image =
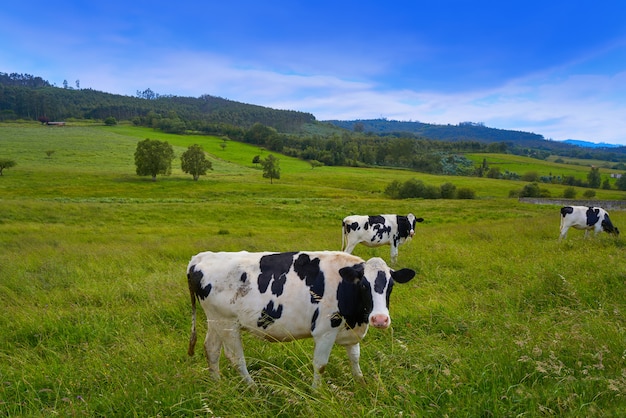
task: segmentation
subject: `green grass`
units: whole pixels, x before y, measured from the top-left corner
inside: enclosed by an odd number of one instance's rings
[[[566,241],[558,242],[559,206],[523,204],[507,198],[509,190],[525,184],[498,180],[431,176],[400,170],[322,167],[312,170],[308,164],[280,156],[281,179],[271,184],[251,162],[260,149],[230,141],[222,151],[219,138],[166,135],[135,127],[71,126],[60,128],[15,124],[0,126],[0,156],[15,159],[18,164],[0,177],[0,396],[0,416],[512,416],[623,416],[626,411],[626,291],[625,243],[605,234],[585,241],[580,231],[571,230]],[[245,335],[244,344],[249,368],[259,387],[248,389],[224,358],[222,381],[210,381],[200,346],[192,359],[186,355],[191,315],[184,271],[190,257],[201,251],[340,249],[340,220],[348,214],[409,213],[425,217],[413,241],[401,247],[397,266],[414,268],[419,274],[411,283],[396,286],[391,298],[392,330],[371,330],[363,341],[361,366],[368,380],[364,386],[353,381],[344,349],[334,348],[321,390],[312,391],[312,341],[270,344]],[[211,154],[214,170],[195,183],[176,166],[171,175],[154,181],[134,175],[133,153],[137,142],[147,137],[168,140],[179,155],[189,144],[200,143]],[[382,192],[389,182],[415,177],[430,185],[448,182],[477,190],[478,199],[469,201],[387,200]],[[354,253],[365,258],[380,256],[389,261],[389,247],[373,248],[358,246]],[[613,223],[626,229],[626,212],[611,211]],[[623,198],[623,192],[598,190],[598,198]],[[558,195],[559,186],[545,185]],[[55,149],[50,159],[44,152]]]

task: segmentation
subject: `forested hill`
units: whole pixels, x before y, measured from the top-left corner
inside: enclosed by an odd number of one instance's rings
[[[480,123],[464,122],[457,125],[441,125],[415,122],[381,119],[342,121],[337,120],[323,121],[345,129],[357,132],[372,133],[378,135],[388,135],[405,136],[409,134],[434,140],[453,141],[505,142],[514,142],[519,145],[525,144],[532,147],[545,145],[546,140],[542,135],[526,132],[489,128]]]
[[[55,87],[43,79],[26,74],[12,74],[0,73],[0,120],[21,119],[59,121],[71,118],[82,119],[104,119],[111,116],[119,120],[128,120],[141,119],[142,123],[148,118],[167,118],[173,121],[183,121],[186,125],[191,121],[201,124],[219,124],[248,129],[257,123],[273,128],[280,132],[293,132],[299,130],[303,124],[315,122],[313,114],[289,110],[279,110],[261,106],[242,103],[208,95],[204,95],[198,98],[158,95],[150,90],[138,91],[136,97],[112,94],[90,89],[71,88],[65,82],[63,88]]]

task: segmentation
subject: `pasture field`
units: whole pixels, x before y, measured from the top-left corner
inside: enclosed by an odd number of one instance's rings
[[[0,156],[18,162],[0,178],[0,416],[203,416],[244,417],[308,416],[611,417],[626,416],[626,270],[624,237],[599,236],[585,240],[581,231],[570,230],[567,240],[558,242],[559,206],[529,205],[507,198],[509,190],[522,188],[525,183],[500,180],[431,176],[400,170],[329,167],[312,168],[307,163],[279,155],[282,178],[271,184],[251,162],[254,155],[267,155],[267,151],[231,141],[222,150],[220,138],[168,135],[129,126],[71,126],[50,128],[33,124],[0,124]],[[210,381],[199,341],[195,357],[187,357],[191,309],[184,270],[191,256],[202,251],[275,251],[341,249],[341,219],[347,214],[412,213],[425,218],[412,242],[400,247],[397,267],[410,267],[419,273],[411,283],[395,286],[391,299],[392,328],[384,331],[371,329],[361,345],[361,364],[367,383],[353,382],[344,350],[335,346],[320,389],[312,391],[312,340],[272,345],[243,334],[248,367],[259,387],[249,389],[223,357],[221,382]],[[215,169],[195,182],[174,163],[173,175],[152,180],[135,175],[133,154],[138,141],[147,137],[169,141],[179,156],[189,145],[199,142],[210,155]],[[429,184],[451,183],[476,190],[476,200],[388,200],[382,192],[390,181],[418,178]],[[389,247],[373,248],[358,246],[354,253],[364,258],[379,256],[389,262]],[[597,199],[624,199],[623,191],[597,190]],[[626,211],[611,211],[612,222],[626,231]],[[544,185],[557,197],[563,189],[557,185]],[[200,320],[199,334],[206,329]]]
[[[508,154],[470,154],[466,156],[478,165],[485,159],[490,167],[498,167],[503,174],[505,171],[514,172],[522,176],[527,173],[534,172],[541,176],[552,176],[564,178],[568,175],[585,182],[592,166],[599,168],[603,181],[606,177],[614,188],[615,179],[610,177],[611,174],[623,174],[623,170],[616,170],[609,167],[616,164],[607,161],[591,160],[585,160],[569,158],[560,158],[565,162],[554,162],[555,159],[553,155],[546,161]]]

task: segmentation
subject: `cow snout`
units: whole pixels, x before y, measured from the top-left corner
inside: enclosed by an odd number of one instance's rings
[[[372,315],[370,319],[370,323],[373,327],[378,328],[387,328],[390,324],[390,319],[388,315],[380,314],[376,315]]]
[[[415,232],[412,228],[409,233],[411,238],[412,237],[413,237]]]

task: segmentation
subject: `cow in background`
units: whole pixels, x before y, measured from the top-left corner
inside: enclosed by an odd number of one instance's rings
[[[193,356],[196,339],[196,300],[200,303],[206,315],[208,328],[204,346],[212,377],[219,380],[219,361],[222,349],[247,383],[254,384],[246,366],[240,333],[244,329],[265,340],[278,342],[313,337],[315,344],[313,358],[313,387],[317,386],[335,343],[345,347],[354,377],[362,381],[363,377],[359,364],[360,344],[370,325],[382,329],[390,327],[389,300],[394,283],[405,283],[414,278],[415,272],[410,269],[391,270],[380,257],[366,261],[356,256],[337,251],[271,253],[250,253],[243,251],[238,253],[220,252],[202,252],[191,258],[187,268],[187,277],[192,307],[192,323],[188,354]]]
[[[342,250],[348,253],[352,253],[357,244],[361,243],[370,247],[375,247],[385,245],[391,245],[391,262],[395,264],[397,260],[398,252],[398,246],[411,240],[415,232],[415,227],[417,222],[423,222],[423,218],[417,218],[411,212],[407,216],[397,215],[379,215],[375,216],[353,215],[344,218],[342,224]]]
[[[561,208],[560,236],[559,239],[560,240],[565,238],[570,227],[577,229],[585,230],[585,237],[587,237],[590,230],[594,230],[594,236],[602,231],[619,236],[619,229],[613,225],[610,219],[607,211],[599,207],[575,206],[566,206]]]

